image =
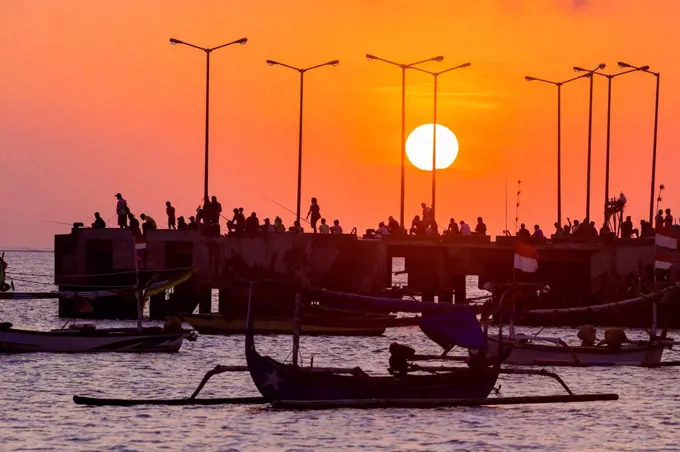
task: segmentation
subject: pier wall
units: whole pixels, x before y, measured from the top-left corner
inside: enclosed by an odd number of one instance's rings
[[[514,237],[457,237],[438,239],[423,237],[385,237],[381,240],[358,238],[352,235],[325,235],[285,233],[231,237],[208,237],[193,231],[150,231],[146,239],[146,249],[138,250],[138,268],[141,282],[171,279],[191,269],[194,273],[190,280],[175,287],[170,297],[156,296],[151,300],[151,316],[161,318],[181,312],[193,312],[198,305],[200,312],[210,312],[212,291],[219,290],[219,312],[237,315],[244,314],[248,289],[233,283],[235,279],[273,280],[290,284],[291,288],[258,289],[256,304],[257,308],[272,313],[288,310],[294,297],[294,286],[299,285],[365,294],[375,294],[392,286],[392,263],[394,258],[404,258],[409,289],[422,295],[423,299],[462,303],[467,301],[465,278],[469,275],[479,275],[479,287],[492,290],[499,285],[509,283],[513,277]],[[562,306],[598,302],[598,298],[620,299],[618,292],[629,282],[649,274],[653,268],[653,239],[634,239],[601,243],[565,240],[535,242],[539,256],[538,272],[516,274],[517,281],[546,286]],[[134,241],[130,231],[122,229],[76,229],[72,233],[55,236],[55,283],[63,290],[104,290],[132,286],[136,283]],[[95,301],[93,317],[112,318],[135,318],[135,299],[128,294]],[[63,316],[72,316],[74,312],[73,300],[61,299],[59,313]]]

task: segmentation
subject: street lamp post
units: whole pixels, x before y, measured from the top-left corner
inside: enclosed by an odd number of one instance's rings
[[[654,122],[654,133],[653,142],[652,159],[651,182],[651,191],[649,213],[649,222],[652,223],[654,214],[655,184],[656,161],[657,149],[658,123],[659,96],[660,80],[660,73],[651,71],[649,70],[649,66],[643,66],[639,67],[622,62],[618,62],[618,66],[621,68],[627,68],[632,69],[650,74],[656,77],[655,109]]]
[[[443,74],[454,70],[471,66],[471,63],[467,62],[466,63],[444,70],[435,72],[422,69],[417,67],[412,68],[416,70],[433,76],[434,80],[433,125],[433,147],[432,166],[433,164],[432,173],[432,199],[431,203],[432,217],[435,218],[436,190],[436,137],[437,115],[438,84],[438,77]]]
[[[402,89],[401,96],[402,100],[401,123],[401,184],[400,207],[400,224],[402,229],[404,229],[405,188],[405,164],[406,152],[405,148],[406,138],[406,124],[405,101],[405,89],[406,85],[405,78],[406,70],[427,62],[440,62],[445,58],[442,56],[437,56],[409,64],[401,64],[370,54],[366,54],[366,58],[370,61],[381,61],[400,68],[402,73]]]
[[[592,74],[596,72],[599,69],[604,69],[607,65],[603,63],[598,65],[595,69],[591,70],[584,69],[580,67],[573,67],[574,71],[579,72],[585,72],[589,79],[589,109],[588,132],[587,173],[586,202],[586,209],[585,220],[589,222],[590,218],[591,169],[592,157],[592,123],[593,101],[593,79]]]
[[[240,39],[211,48],[206,48],[173,38],[169,40],[172,45],[182,44],[205,52],[206,56],[206,97],[205,142],[205,157],[204,180],[204,198],[209,196],[208,184],[209,164],[209,99],[210,77],[210,54],[215,50],[236,44],[246,45],[248,39],[244,37]]]
[[[526,75],[525,80],[530,81],[536,81],[550,84],[557,87],[557,223],[561,225],[562,224],[561,217],[561,90],[562,86],[576,80],[588,77],[590,74],[583,74],[564,81],[556,82]]]
[[[639,70],[644,70],[643,68],[637,69],[638,68],[611,74],[604,74],[596,71],[592,73],[608,78],[607,115],[606,148],[605,178],[604,213],[605,222],[607,217],[606,211],[609,198],[610,162],[610,142],[611,120],[611,107],[612,85],[612,80],[616,77],[638,71]],[[646,70],[650,68],[645,65]]]
[[[304,79],[304,74],[311,70],[326,66],[336,66],[339,64],[339,60],[334,60],[321,64],[305,68],[299,68],[273,60],[266,60],[266,62],[269,66],[273,66],[277,65],[297,71],[300,75],[299,126],[298,155],[297,189],[297,201],[296,218],[299,225],[301,214],[301,191],[302,169],[302,148],[303,126],[303,101]]]

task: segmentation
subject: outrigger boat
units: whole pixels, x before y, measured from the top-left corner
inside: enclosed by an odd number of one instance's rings
[[[390,359],[389,376],[371,376],[358,367],[346,368],[327,368],[303,367],[298,365],[299,335],[299,323],[294,335],[292,364],[284,364],[272,358],[260,355],[255,346],[252,316],[250,302],[247,316],[248,326],[245,348],[248,370],[255,385],[264,398],[279,406],[303,408],[328,403],[332,406],[353,406],[349,401],[359,401],[354,406],[367,407],[366,402],[378,400],[378,405],[387,406],[396,401],[421,401],[446,400],[452,404],[461,400],[485,400],[494,389],[500,374],[517,374],[550,377],[559,381],[569,394],[574,395],[557,375],[541,370],[501,369],[499,359],[487,359],[488,342],[472,310],[468,305],[438,304],[334,293],[346,302],[361,301],[360,309],[371,309],[370,305],[382,308],[388,307],[393,312],[422,312],[420,328],[431,339],[440,344],[456,345],[477,351],[467,361],[467,367],[429,367],[413,364],[417,356],[412,348],[393,343],[390,348]],[[591,395],[589,400],[610,400],[617,396],[609,395]],[[299,307],[299,294],[296,303],[296,312]]]

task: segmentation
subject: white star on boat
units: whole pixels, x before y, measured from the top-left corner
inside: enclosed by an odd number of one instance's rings
[[[266,373],[266,377],[267,377],[265,381],[262,385],[262,387],[269,385],[273,387],[276,390],[280,389],[278,387],[280,380],[275,370],[274,370],[270,373]]]

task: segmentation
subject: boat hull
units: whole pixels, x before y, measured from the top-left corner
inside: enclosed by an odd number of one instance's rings
[[[176,333],[168,333],[153,331],[144,331],[140,333],[134,330],[100,330],[88,331],[78,330],[72,331],[66,330],[43,332],[9,329],[0,331],[0,353],[26,353],[39,352],[62,353],[126,352],[177,352],[182,347],[183,341],[195,333],[191,331],[184,331]]]
[[[411,374],[403,377],[387,376],[369,376],[358,371],[355,375],[348,375],[310,368],[302,368],[280,363],[268,357],[261,356],[253,349],[247,353],[248,366],[252,379],[260,392],[268,401],[287,400],[307,401],[320,400],[338,400],[395,399],[486,398],[492,392],[499,374],[490,369],[476,371],[468,368],[462,368],[435,375],[417,375]]]
[[[531,343],[503,342],[504,350],[510,348],[510,353],[503,363],[514,365],[561,365],[577,364],[576,357],[579,363],[594,366],[618,365],[623,366],[651,366],[658,365],[661,361],[663,350],[663,345],[624,345],[619,351],[605,347],[571,347],[567,348],[558,344],[550,345]],[[489,353],[497,356],[498,348],[498,342],[497,337],[488,337]]]
[[[327,335],[332,336],[381,336],[387,330],[383,322],[372,322],[373,326],[368,322],[353,322],[347,319],[341,322],[325,321],[309,321],[303,320],[300,327],[302,335],[311,336]],[[188,323],[201,334],[212,335],[243,335],[247,332],[246,319],[230,319],[220,314],[199,314],[197,315],[183,315],[182,319]],[[253,325],[254,333],[259,335],[278,334],[292,334],[294,330],[294,323],[292,319],[270,318],[256,318]]]

